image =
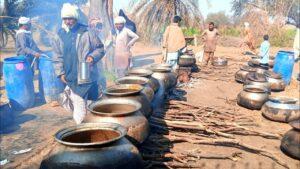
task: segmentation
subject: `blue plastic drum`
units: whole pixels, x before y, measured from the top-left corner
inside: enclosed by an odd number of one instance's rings
[[[40,74],[39,79],[39,87],[40,93],[47,103],[51,102],[52,101],[58,100],[59,94],[63,92],[65,86],[64,85],[60,79],[59,79],[55,73],[55,71],[52,60],[51,61],[52,55],[51,51],[45,54],[50,57],[48,58],[44,56],[41,56],[39,60],[39,70]]]
[[[279,51],[276,56],[274,63],[273,71],[281,75],[286,85],[288,85],[290,82],[292,75],[294,64],[294,52],[288,51]]]
[[[24,56],[19,56],[15,57],[12,57],[4,59],[3,70],[4,79],[5,83],[5,87],[10,104],[14,110],[24,110],[33,106],[35,102],[35,97],[33,81],[33,75],[29,64],[27,60]]]

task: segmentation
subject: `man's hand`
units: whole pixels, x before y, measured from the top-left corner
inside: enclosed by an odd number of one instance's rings
[[[67,82],[65,78],[65,75],[61,75],[61,77],[60,77],[62,82],[66,84]]]
[[[93,57],[89,56],[88,56],[86,60],[87,63],[92,63],[94,61]]]
[[[38,58],[42,55],[40,53],[36,53],[34,56]]]

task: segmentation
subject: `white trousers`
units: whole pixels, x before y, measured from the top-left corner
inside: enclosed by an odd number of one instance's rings
[[[76,94],[67,86],[66,87],[63,93],[62,94],[62,102],[61,100],[62,107],[71,112],[73,112],[73,119],[75,120],[76,124],[81,124],[84,119],[87,113],[87,109],[86,107],[87,103],[87,99],[85,98],[83,98]]]

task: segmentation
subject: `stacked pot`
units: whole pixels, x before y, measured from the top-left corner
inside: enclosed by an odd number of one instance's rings
[[[56,145],[51,153],[45,157],[41,164],[40,168],[107,168],[105,169],[143,168],[142,159],[135,145],[139,145],[145,141],[149,134],[150,130],[148,119],[151,115],[153,110],[163,108],[164,99],[169,90],[175,86],[177,82],[177,77],[171,70],[170,65],[164,64],[152,65],[149,69],[138,68],[129,70],[127,76],[121,78],[116,80],[116,85],[110,87],[105,90],[103,97],[99,100],[90,104],[87,108],[89,112],[85,119],[83,124],[63,129],[57,132],[55,136],[56,141],[60,143]]]
[[[258,58],[254,58],[248,62],[248,66],[242,66],[239,71],[236,72],[235,76],[235,80],[240,83],[243,83],[244,85],[243,91],[240,92],[237,97],[237,101],[238,105],[242,106],[249,109],[255,110],[259,110],[261,109],[263,117],[269,120],[284,123],[288,123],[294,128],[285,133],[281,141],[281,150],[289,156],[300,160],[300,103],[298,98],[285,97],[281,96],[281,97],[270,96],[271,92],[279,92],[285,90],[285,85],[284,81],[280,75],[273,72],[268,69],[273,67],[274,63],[274,59],[270,59],[269,64],[269,68],[264,67],[260,65],[260,61]]]
[[[244,107],[250,109],[260,110],[262,107],[268,100],[269,95],[273,92],[279,92],[285,90],[285,85],[283,80],[281,76],[267,69],[270,68],[260,65],[259,61],[261,60],[254,58],[249,61],[247,65],[242,66],[239,71],[236,72],[235,76],[235,80],[240,83],[243,83],[244,85],[243,91],[239,92],[237,101],[239,105]]]

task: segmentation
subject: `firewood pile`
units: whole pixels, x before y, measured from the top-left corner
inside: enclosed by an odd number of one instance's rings
[[[281,140],[281,135],[263,132],[253,129],[257,125],[249,115],[242,114],[231,109],[227,109],[219,107],[195,106],[183,101],[170,100],[166,102],[166,106],[164,111],[154,113],[149,120],[151,127],[151,133],[146,142],[141,146],[140,150],[148,168],[159,168],[163,166],[169,168],[203,168],[202,164],[196,163],[200,159],[222,159],[236,161],[240,159],[243,151],[251,152],[271,159],[276,163],[286,168],[288,168],[287,164],[271,152],[261,148],[246,144],[237,138],[237,136],[257,136],[269,139]],[[241,150],[230,154],[205,154],[197,149],[189,152],[184,152],[172,149],[172,145],[176,143],[189,143],[195,145],[209,145],[231,147],[237,148]]]

